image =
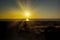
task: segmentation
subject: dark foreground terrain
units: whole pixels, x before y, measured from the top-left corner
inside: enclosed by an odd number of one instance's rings
[[[24,21],[0,21],[0,40],[60,40],[60,21],[28,21],[30,22]]]

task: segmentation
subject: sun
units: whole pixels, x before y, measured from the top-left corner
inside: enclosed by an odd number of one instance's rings
[[[30,12],[25,12],[25,17],[29,18],[30,14]]]
[[[30,12],[28,11],[26,11],[25,14],[26,21],[29,21],[30,17]]]

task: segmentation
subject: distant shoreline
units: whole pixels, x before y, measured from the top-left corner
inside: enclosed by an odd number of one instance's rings
[[[60,19],[30,19],[30,21],[60,21]],[[25,21],[27,19],[0,19],[0,21]]]

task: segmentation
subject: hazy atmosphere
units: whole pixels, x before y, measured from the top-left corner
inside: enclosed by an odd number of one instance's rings
[[[60,2],[60,0],[0,0],[0,19],[22,19],[20,18],[24,19],[25,17],[25,12],[29,12],[30,13],[30,17],[28,18],[32,18],[30,19],[35,18],[60,18],[60,14],[59,10],[60,6],[59,8]]]

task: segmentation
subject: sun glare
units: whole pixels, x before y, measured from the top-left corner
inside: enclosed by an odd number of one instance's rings
[[[25,13],[26,21],[29,21],[30,16],[30,12],[26,11]]]
[[[25,16],[28,17],[30,16],[30,13],[29,12],[25,12]]]
[[[26,21],[29,21],[28,17],[27,19],[26,17]]]

